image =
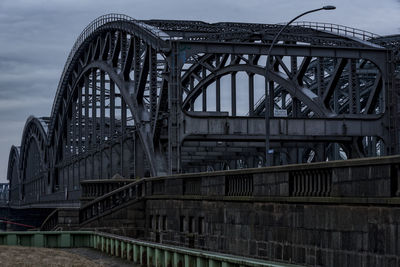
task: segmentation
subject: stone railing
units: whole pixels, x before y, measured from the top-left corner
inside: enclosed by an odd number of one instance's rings
[[[130,183],[134,182],[134,180],[132,179],[103,179],[101,180],[90,180],[82,181],[81,183],[82,193],[81,197],[81,201],[89,201],[95,199]]]
[[[225,179],[225,186],[226,196],[252,196],[253,194],[253,186],[254,188],[253,179],[253,175],[249,174],[241,174],[237,175],[227,175]]]
[[[332,177],[333,173],[332,169],[326,169],[320,170],[298,171],[294,171],[289,173],[289,194],[292,196],[330,196],[332,188]]]
[[[81,223],[91,219],[97,216],[105,213],[115,208],[116,207],[124,205],[128,202],[135,201],[141,198],[144,184],[144,180],[140,180],[128,184],[102,196],[88,203],[82,207],[79,212],[79,220]]]
[[[289,197],[331,197],[384,198],[400,196],[399,186],[400,174],[399,176],[400,156],[390,156],[392,157],[373,158],[317,163],[280,166],[266,168],[248,169],[202,173],[185,174],[161,177],[146,178],[127,184],[92,201],[82,207],[80,211],[80,224],[111,210],[125,206],[129,202],[136,201],[143,197],[157,198],[162,197],[173,197],[192,196],[209,198],[215,197],[219,199],[240,197],[243,201],[243,197],[254,199],[258,198]]]

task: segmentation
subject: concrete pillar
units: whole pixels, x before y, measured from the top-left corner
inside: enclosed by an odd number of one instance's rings
[[[164,255],[163,251],[159,249],[155,249],[155,260],[152,262],[154,263],[156,267],[161,266],[163,266],[164,260]]]
[[[165,250],[164,253],[164,266],[173,266],[172,263],[173,263],[172,254],[168,251]]]
[[[120,241],[120,254],[119,256],[124,259],[127,259],[127,250],[126,243],[122,241]]]
[[[147,254],[146,247],[142,246],[140,246],[140,264],[147,266]]]
[[[185,263],[185,267],[187,267],[196,266],[196,262],[197,263],[195,258],[189,255],[185,255],[184,257]]]
[[[183,258],[181,254],[174,252],[173,259],[173,265],[171,266],[183,266]],[[180,262],[181,264],[181,265],[179,264]]]
[[[33,246],[38,247],[44,247],[45,245],[44,235],[42,234],[36,234],[34,235]]]
[[[115,240],[114,243],[115,244],[114,247],[114,256],[119,257],[120,255],[120,242],[119,240]]]
[[[220,267],[218,263],[220,263],[218,261],[211,259],[209,259],[209,263],[208,266],[211,267]]]
[[[127,254],[126,259],[129,261],[133,261],[133,248],[131,243],[127,243],[126,248],[126,256]]]
[[[146,248],[147,254],[147,266],[154,266],[155,260],[155,256],[154,249],[150,247],[148,247]]]
[[[196,260],[196,266],[198,267],[207,266],[206,259],[199,257],[197,257]]]
[[[141,257],[141,251],[139,246],[135,244],[133,246],[133,259],[134,263],[140,263]]]
[[[71,247],[71,238],[70,234],[61,234],[60,237],[59,243],[60,247],[64,248],[68,248]]]

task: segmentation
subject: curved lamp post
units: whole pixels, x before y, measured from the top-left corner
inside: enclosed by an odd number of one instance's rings
[[[265,130],[266,133],[265,138],[265,146],[266,150],[265,155],[266,159],[265,164],[267,166],[271,166],[270,151],[270,110],[269,103],[271,102],[270,97],[269,90],[269,68],[270,54],[274,45],[277,41],[281,33],[292,23],[299,18],[307,14],[315,12],[322,10],[333,10],[337,8],[334,6],[328,5],[321,8],[310,10],[303,13],[299,15],[294,18],[281,28],[279,32],[275,36],[270,45],[269,49],[267,53],[266,63],[265,82],[265,119],[266,123]]]

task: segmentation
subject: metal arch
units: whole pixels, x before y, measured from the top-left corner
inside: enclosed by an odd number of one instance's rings
[[[202,79],[196,86],[188,95],[185,99],[182,104],[183,108],[187,108],[189,104],[189,101],[192,101],[198,97],[201,93],[201,89],[206,86],[214,82],[216,78],[223,76],[230,73],[235,72],[243,71],[256,74],[263,76],[265,75],[265,69],[259,66],[255,66],[244,64],[240,64],[236,65],[230,65],[228,66],[213,72],[205,78]],[[332,114],[314,101],[302,92],[302,89],[291,81],[284,78],[280,73],[272,71],[270,75],[271,80],[276,82],[280,84],[283,88],[293,96],[297,98],[303,102],[314,111],[317,115],[322,116],[330,117]]]
[[[17,186],[18,197],[18,201],[20,200],[21,192],[20,193],[21,188],[20,186],[21,182],[21,178],[19,165],[20,159],[20,148],[13,145],[10,150],[9,157],[7,173],[7,181],[8,179],[10,185],[9,188],[10,192],[14,191]],[[10,201],[12,202],[17,199],[12,199],[13,195],[14,194],[9,194]],[[13,172],[15,168],[17,176],[17,177],[13,177]]]
[[[49,128],[49,136],[51,141],[53,137],[53,133],[55,125],[55,117],[57,116],[61,100],[73,70],[82,54],[86,50],[92,39],[106,31],[122,30],[139,37],[144,40],[153,47],[160,49],[167,47],[167,43],[160,38],[164,33],[154,31],[144,23],[136,20],[128,16],[117,14],[108,14],[100,17],[89,24],[79,36],[70,52],[64,67],[58,86],[51,113],[51,120]]]
[[[82,58],[89,49],[88,56],[98,52],[94,51],[90,51],[90,49],[95,50],[91,45],[93,40],[98,36],[107,32],[121,30],[127,33],[135,36],[139,36],[142,41],[151,48],[165,49],[166,42],[161,39],[162,32],[158,30],[157,35],[152,27],[140,22],[124,19],[120,21],[117,18],[117,21],[109,22],[98,27],[87,34],[86,30],[80,35],[86,37],[84,38],[80,37],[71,52],[59,84],[53,107],[51,120],[49,130],[49,142],[53,142],[57,143],[58,141],[54,139],[54,130],[57,126],[56,123],[59,119],[59,115],[65,117],[65,111],[66,107],[65,103],[61,103],[63,98],[65,99],[65,95],[73,96],[73,94],[68,88],[74,88],[74,86],[69,86],[70,82],[66,82],[72,80],[74,84],[78,75],[81,71],[82,66],[79,65],[80,58]],[[140,118],[135,110],[141,109],[143,114],[143,109],[140,104],[132,102],[131,98],[128,92],[132,91],[133,84],[131,84],[127,87],[125,81],[120,81],[119,83],[122,93],[126,102],[129,106],[132,113],[136,115],[135,119],[139,126],[144,117]],[[139,129],[141,140],[145,147],[145,152],[148,156],[148,160],[153,161],[155,157],[154,152],[153,143],[148,133],[144,133],[143,129]],[[152,174],[156,175],[157,171],[155,166],[160,165],[153,162],[151,162]],[[115,74],[113,79],[118,80],[121,78]],[[65,106],[63,112],[59,112],[62,106]],[[69,70],[70,74],[68,78],[67,72],[68,73],[67,69],[71,69],[75,71]],[[107,68],[106,63],[101,66]],[[108,73],[112,74],[111,69],[109,69]],[[86,61],[90,61],[89,57]],[[66,99],[67,103],[70,100]],[[154,107],[152,111],[156,110]]]
[[[16,166],[19,174],[19,166],[20,152],[20,148],[13,145],[10,150],[9,157],[7,173],[7,180],[12,181],[8,178],[11,178],[12,174],[12,170],[13,166]],[[16,162],[16,165],[15,164]]]
[[[22,170],[24,167],[24,163],[26,155],[27,146],[31,138],[34,138],[42,155],[42,160],[43,167],[46,163],[44,157],[48,145],[48,141],[47,134],[44,128],[44,121],[33,116],[30,116],[27,120],[25,124],[23,132],[21,141],[20,156],[19,168]]]
[[[78,86],[82,78],[86,73],[92,69],[97,69],[105,71],[116,84],[119,87],[121,95],[127,104],[130,110],[135,117],[134,119],[136,123],[139,127],[139,135],[144,146],[146,156],[150,163],[152,175],[156,175],[158,171],[156,167],[157,165],[154,161],[156,156],[154,153],[154,149],[152,140],[150,140],[151,136],[149,136],[150,132],[146,131],[145,127],[140,127],[143,120],[143,116],[139,113],[144,112],[137,102],[133,99],[129,93],[132,83],[124,81],[123,77],[119,74],[105,61],[94,61],[85,66],[77,76],[76,80],[73,86],[72,85],[73,90],[77,90]],[[65,106],[70,106],[72,101],[73,97],[75,91],[72,91],[68,100]],[[62,119],[64,125],[66,120],[67,112],[64,112]],[[57,146],[59,145],[58,142],[55,148],[56,152],[58,150]],[[59,131],[59,135],[62,135],[62,131]],[[54,162],[57,160],[54,158]]]

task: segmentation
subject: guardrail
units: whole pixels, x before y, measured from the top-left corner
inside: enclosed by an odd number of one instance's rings
[[[341,25],[337,24],[329,23],[316,22],[302,21],[298,21],[300,22],[295,22],[291,25],[300,26],[306,28],[311,28],[313,29],[326,31],[342,35],[348,36],[355,37],[359,38],[363,40],[367,40],[380,37],[380,35],[375,34],[371,32]]]
[[[110,255],[124,259],[145,266],[151,266],[170,267],[187,266],[200,267],[207,266],[211,267],[224,266],[275,267],[294,267],[300,265],[295,265],[242,257],[228,254],[215,253],[206,251],[161,244],[138,240],[126,237],[97,232],[85,231],[43,232],[32,232],[0,232],[0,245],[14,245],[55,248],[77,248],[84,247],[97,249]]]

